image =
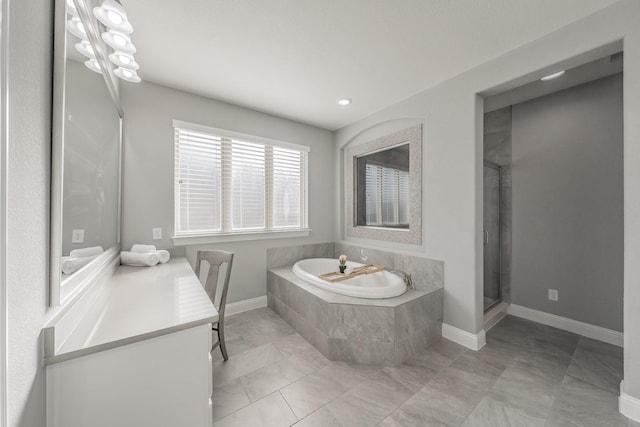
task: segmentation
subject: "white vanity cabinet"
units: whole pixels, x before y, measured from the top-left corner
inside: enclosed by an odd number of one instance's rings
[[[217,319],[217,313],[186,259],[171,260],[168,264],[146,268],[120,267],[82,300],[77,302],[78,306],[45,328],[47,383],[47,421],[49,427],[169,427],[180,426],[197,427],[212,426],[212,370],[210,353],[212,338],[211,322]]]

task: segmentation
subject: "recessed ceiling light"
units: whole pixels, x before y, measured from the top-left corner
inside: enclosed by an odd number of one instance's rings
[[[559,77],[566,73],[565,72],[564,70],[563,70],[541,78],[540,80],[545,81],[551,80]]]
[[[352,100],[349,98],[343,98],[345,99],[341,99],[336,103],[341,106],[346,106],[352,103]]]

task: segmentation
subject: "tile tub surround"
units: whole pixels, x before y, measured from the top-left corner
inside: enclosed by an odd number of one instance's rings
[[[435,288],[442,288],[444,284],[444,262],[423,257],[392,252],[360,245],[355,245],[339,242],[329,242],[325,243],[267,248],[267,269],[289,266],[302,259],[313,258],[337,258],[344,253],[350,261],[361,262],[360,251],[365,249],[367,257],[366,263],[376,263],[384,266],[389,270],[402,270],[410,274],[417,290],[429,292]]]
[[[324,243],[276,247],[267,249],[266,254],[267,260],[266,264],[268,269],[279,267],[290,266],[301,259],[314,258],[334,258],[334,242],[329,242]]]
[[[369,248],[365,246],[355,245],[344,243],[334,243],[334,257],[336,258],[342,254],[347,255],[348,259],[357,262],[362,262],[360,256],[360,251],[365,249],[367,257],[366,263],[376,263],[384,266],[389,270],[401,270],[411,274],[413,282],[417,290],[428,292],[444,286],[444,263],[443,261],[377,249]]]
[[[428,290],[410,290],[398,297],[386,299],[364,299],[335,294],[318,288],[299,279],[293,273],[290,266],[270,269],[267,274],[267,292],[268,306],[287,322],[301,335],[329,359],[366,364],[400,364],[441,335],[443,289],[433,286]]]

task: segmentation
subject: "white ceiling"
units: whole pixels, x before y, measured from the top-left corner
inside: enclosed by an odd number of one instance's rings
[[[335,130],[360,119],[609,5],[618,0],[183,0],[121,0],[135,29],[132,38],[138,49],[136,56],[142,79],[328,129]],[[342,97],[353,98],[353,103],[347,107],[339,107],[335,102]]]

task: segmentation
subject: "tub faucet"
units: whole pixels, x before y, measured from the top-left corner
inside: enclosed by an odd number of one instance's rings
[[[411,274],[401,270],[392,270],[391,273],[396,275],[403,279],[405,283],[410,289],[415,290],[415,286],[412,280]]]

